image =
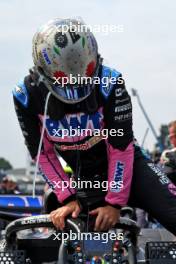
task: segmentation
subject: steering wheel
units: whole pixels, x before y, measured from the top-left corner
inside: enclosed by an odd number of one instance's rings
[[[21,230],[24,230],[32,228],[46,227],[55,228],[48,214],[45,215],[33,216],[22,218],[15,220],[9,224],[8,225],[5,232],[6,234],[6,240],[9,241],[15,234],[17,232]],[[124,217],[120,217],[119,223],[116,224],[114,228],[119,229],[128,230],[128,231],[136,233],[136,235],[140,233],[140,229],[136,224],[136,222],[128,218]],[[66,229],[70,229],[77,233],[83,231],[84,227],[83,223],[80,218],[75,219],[71,218],[67,218],[66,221]]]
[[[35,228],[44,227],[52,228],[56,229],[51,220],[49,216],[50,215],[40,215],[38,216],[34,216],[22,218],[15,220],[9,224],[8,225],[5,230],[5,238],[7,242],[7,243],[11,243],[15,240],[17,232],[23,230]],[[68,218],[66,221],[66,230],[69,229],[76,233],[81,232],[83,223],[77,219]]]

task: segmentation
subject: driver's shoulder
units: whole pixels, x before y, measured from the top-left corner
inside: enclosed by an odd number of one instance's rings
[[[116,89],[118,85],[119,84],[123,83],[122,74],[121,72],[115,69],[105,65],[102,65],[102,67],[100,77],[100,84],[99,86],[100,92],[106,100],[107,99],[108,99],[112,93],[112,91]]]
[[[23,107],[28,108],[29,104],[33,99],[35,97],[39,95],[39,93],[38,93],[40,88],[37,85],[33,80],[31,77],[31,75],[29,74],[19,80],[16,84],[12,91],[12,93],[14,97]]]

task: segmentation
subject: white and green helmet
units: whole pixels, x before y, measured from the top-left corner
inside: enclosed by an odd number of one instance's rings
[[[66,103],[76,103],[81,101],[88,97],[94,88],[95,85],[86,81],[83,85],[77,82],[73,84],[72,80],[76,78],[80,80],[83,77],[96,77],[98,73],[100,61],[100,57],[98,54],[98,48],[96,40],[92,33],[84,23],[77,19],[57,19],[50,21],[39,29],[33,37],[33,61],[40,76],[47,87],[57,98]]]

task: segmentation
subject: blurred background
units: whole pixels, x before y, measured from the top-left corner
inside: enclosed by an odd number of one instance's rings
[[[132,95],[132,88],[136,89],[142,104],[153,126],[155,134],[152,131],[151,124],[148,123],[140,107],[136,96],[132,96],[133,106],[134,132],[139,144],[143,144],[146,149],[153,153],[157,148],[157,144],[156,136],[162,138],[162,143],[166,144],[166,149],[168,144],[167,135],[168,133],[167,124],[171,121],[176,119],[176,110],[175,106],[176,92],[176,34],[175,30],[176,20],[175,12],[176,8],[176,1],[172,0],[168,1],[164,0],[132,0],[111,0],[107,1],[101,0],[91,0],[87,1],[79,0],[72,1],[48,0],[32,0],[28,1],[20,0],[0,0],[0,87],[0,164],[1,176],[5,171],[20,179],[22,178],[27,179],[24,175],[33,176],[33,164],[30,160],[27,153],[22,134],[20,130],[14,110],[11,92],[16,83],[28,73],[28,69],[32,66],[32,39],[33,35],[38,28],[49,20],[58,17],[64,18],[80,16],[88,24],[93,26],[98,25],[119,25],[123,27],[123,32],[100,32],[94,33],[97,39],[99,46],[99,51],[104,60],[105,64],[115,68],[122,73],[125,80],[128,92]]]

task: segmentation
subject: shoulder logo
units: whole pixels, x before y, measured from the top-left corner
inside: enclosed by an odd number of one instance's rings
[[[15,92],[20,94],[24,94],[22,88],[18,86],[15,86]]]
[[[103,66],[102,71],[101,79],[100,84],[100,90],[104,97],[107,98],[110,94],[114,86],[115,85],[118,78],[118,77],[122,74],[114,69],[112,69],[106,66]]]
[[[12,92],[14,96],[23,106],[27,107],[28,105],[28,93],[26,87],[24,83],[24,81],[20,81],[15,87],[13,91]]]

